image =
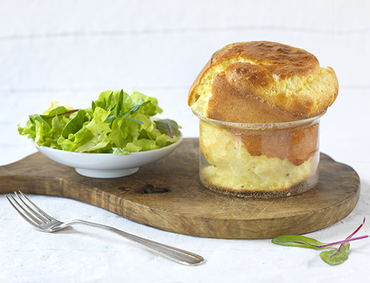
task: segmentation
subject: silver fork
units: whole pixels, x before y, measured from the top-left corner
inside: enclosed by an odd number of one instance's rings
[[[104,229],[115,233],[133,241],[139,243],[165,257],[179,263],[186,265],[198,265],[205,261],[202,256],[183,250],[146,239],[130,234],[109,226],[94,223],[82,220],[73,220],[66,222],[62,222],[48,215],[27,198],[20,190],[19,193],[14,192],[18,200],[11,194],[7,198],[11,204],[25,220],[38,229],[44,232],[48,232],[50,233],[59,231],[69,226],[76,224],[81,224]]]

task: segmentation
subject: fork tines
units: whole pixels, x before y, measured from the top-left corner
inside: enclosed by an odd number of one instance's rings
[[[6,196],[8,200],[11,204],[24,219],[35,227],[40,228],[40,224],[41,225],[49,221],[53,220],[53,218],[47,214],[38,207],[31,201],[20,191],[18,192],[20,193],[14,192],[15,196],[16,194],[17,199],[11,194],[10,193],[8,198],[8,196]]]

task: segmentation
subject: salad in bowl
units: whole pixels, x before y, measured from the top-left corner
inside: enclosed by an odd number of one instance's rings
[[[106,91],[101,93],[96,101],[92,101],[90,107],[83,109],[74,109],[68,105],[62,106],[55,102],[42,114],[29,115],[29,119],[25,127],[18,126],[19,133],[32,139],[37,149],[42,153],[53,160],[68,166],[75,167],[77,172],[85,176],[101,178],[111,178],[125,176],[135,173],[140,166],[159,160],[171,152],[178,146],[182,139],[179,125],[173,120],[153,117],[164,112],[159,106],[156,98],[150,97],[136,91],[129,95],[122,90],[119,91]]]

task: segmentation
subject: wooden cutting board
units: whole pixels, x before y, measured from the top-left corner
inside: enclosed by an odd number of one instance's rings
[[[270,238],[285,234],[299,234],[311,232],[328,226],[346,217],[354,208],[359,198],[360,190],[360,182],[358,174],[349,166],[336,162],[325,154],[321,154],[319,183],[311,190],[300,195],[284,198],[264,200],[238,198],[219,194],[208,190],[200,182],[198,172],[198,156],[199,146],[198,139],[184,139],[178,148],[169,156],[155,163],[140,168],[138,172],[131,176],[113,179],[95,179],[78,175],[73,169],[50,160],[38,152],[15,163],[0,167],[0,193],[9,193],[19,189],[28,194],[38,194],[58,196],[74,199],[100,207],[139,223],[178,233],[203,237],[245,239]]]

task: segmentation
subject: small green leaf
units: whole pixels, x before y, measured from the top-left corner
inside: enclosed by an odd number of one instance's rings
[[[324,251],[320,253],[320,257],[327,263],[331,265],[336,265],[341,263],[348,259],[349,250],[350,244],[348,243],[344,243],[346,244],[341,245],[338,249],[326,251]]]
[[[86,117],[86,111],[84,110],[79,110],[76,115],[75,117],[68,121],[68,122],[63,129],[63,130],[61,133],[61,134],[64,138],[68,138],[69,133],[70,134],[74,134],[79,130],[81,129]]]
[[[119,93],[118,98],[118,103],[116,104],[117,106],[115,110],[116,113],[116,117],[118,117],[121,111],[123,104],[124,94],[122,89]]]
[[[152,101],[146,101],[140,104],[138,104],[134,106],[130,109],[125,112],[122,116],[123,117],[125,117],[129,115],[134,113],[140,109],[140,107],[141,107],[151,102]]]
[[[58,107],[50,111],[48,115],[44,115],[42,116],[49,117],[54,117],[54,116],[70,112],[63,106],[59,106],[61,107]]]
[[[128,155],[131,153],[121,148],[113,148],[113,155]]]
[[[133,143],[128,143],[125,147],[124,151],[125,150],[129,152],[138,152],[142,149],[141,146],[137,145],[136,145]]]
[[[125,117],[133,113],[139,109],[140,107],[140,105],[136,105],[134,106],[125,112],[122,116],[123,117]]]
[[[162,119],[160,120],[156,120],[154,121],[158,130],[162,133],[169,135],[172,139],[172,135],[178,135],[178,127],[179,129],[177,122],[173,121],[175,120],[167,119]]]
[[[94,101],[92,101],[92,106],[91,107],[93,113],[95,111],[96,105]]]
[[[285,236],[280,236],[273,239],[272,238],[272,243],[279,245],[286,246],[300,247],[305,248],[318,249],[322,249],[322,246],[327,245],[314,239],[303,236],[297,235],[283,235]]]
[[[135,118],[127,117],[125,117],[125,118],[134,122],[142,125],[144,123],[142,121]]]
[[[113,120],[115,117],[115,115],[110,115],[110,116],[106,118],[105,122],[109,122]]]
[[[111,105],[114,99],[113,92],[111,92],[109,96],[107,102],[106,100],[106,105],[105,109],[107,110],[111,110]]]

